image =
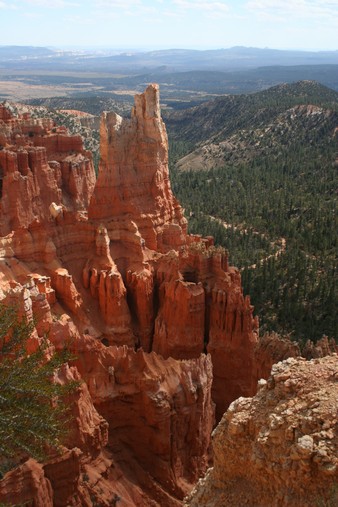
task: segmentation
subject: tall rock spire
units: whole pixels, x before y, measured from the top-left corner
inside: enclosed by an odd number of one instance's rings
[[[151,83],[143,94],[136,95],[134,108],[130,119],[124,119],[114,112],[102,113],[100,130],[101,140],[100,146],[101,154],[98,179],[89,208],[89,218],[100,220],[119,217],[130,218],[137,226],[147,246],[152,249],[165,249],[165,243],[170,241],[170,236],[176,236],[175,243],[180,242],[180,237],[186,233],[186,223],[180,206],[171,191],[168,167],[168,143],[165,125],[161,118],[159,100],[159,86]],[[171,227],[171,235],[164,231]]]

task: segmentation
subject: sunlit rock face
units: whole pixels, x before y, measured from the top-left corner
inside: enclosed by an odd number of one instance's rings
[[[33,120],[27,116],[17,118],[4,106],[0,107],[0,232],[0,300],[17,303],[23,313],[35,322],[34,344],[46,335],[55,349],[61,349],[66,342],[76,358],[58,381],[81,377],[85,384],[70,401],[75,421],[71,428],[71,438],[65,438],[63,454],[47,463],[42,470],[33,464],[30,471],[17,472],[37,476],[44,491],[50,491],[55,505],[90,505],[112,505],[118,496],[127,505],[154,505],[178,506],[208,465],[210,454],[210,434],[214,423],[235,398],[255,395],[258,377],[266,374],[271,360],[269,349],[264,352],[264,368],[259,367],[263,352],[257,352],[258,327],[249,298],[243,296],[239,271],[228,265],[227,252],[214,247],[212,238],[187,235],[187,223],[170,187],[168,168],[168,144],[165,127],[160,115],[158,85],[150,85],[143,94],[137,95],[130,119],[123,119],[114,113],[103,113],[101,123],[101,160],[96,184],[91,154],[83,150],[81,139],[56,126],[49,120]]]
[[[136,95],[134,108],[130,119],[124,119],[114,112],[104,113],[101,118],[100,163],[98,179],[89,208],[89,217],[93,219],[106,220],[117,217],[128,218],[136,224],[147,247],[154,250],[162,250],[171,245],[173,239],[177,246],[184,243],[186,231],[186,222],[180,206],[171,192],[168,167],[168,142],[165,126],[160,116],[159,93],[158,85],[149,85],[144,94]],[[166,233],[172,227],[172,233]]]
[[[22,227],[27,228],[33,221],[48,221],[50,217],[50,205],[63,205],[69,210],[86,210],[95,185],[95,174],[91,154],[84,150],[81,137],[68,135],[64,128],[55,126],[51,120],[33,119],[27,115],[17,118],[4,105],[0,105],[0,183],[0,194],[1,198],[0,217],[0,232],[3,236]]]

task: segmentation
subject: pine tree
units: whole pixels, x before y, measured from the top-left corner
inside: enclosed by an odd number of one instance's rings
[[[60,353],[54,353],[51,358],[47,360],[46,351],[49,342],[45,338],[35,352],[27,354],[27,341],[31,335],[33,324],[28,322],[25,318],[19,318],[17,310],[0,304],[0,475],[14,466],[23,458],[30,456],[40,460],[46,457],[46,450],[52,448],[57,449],[67,426],[67,408],[61,399],[78,387],[78,382],[73,382],[63,385],[52,382],[53,375],[70,357],[66,350]]]

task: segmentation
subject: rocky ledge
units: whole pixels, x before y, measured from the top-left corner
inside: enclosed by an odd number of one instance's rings
[[[270,379],[259,381],[259,391],[254,398],[240,398],[232,403],[213,434],[214,466],[198,484],[184,504],[190,507],[237,507],[241,505],[253,507],[292,507],[335,506],[338,501],[338,355],[334,355],[308,361],[302,358],[291,358],[273,365]]]

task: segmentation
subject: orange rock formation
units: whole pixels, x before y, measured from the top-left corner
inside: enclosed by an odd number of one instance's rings
[[[88,212],[89,218],[99,220],[110,220],[115,217],[134,221],[142,238],[142,245],[156,251],[162,251],[173,246],[179,246],[185,243],[186,222],[181,209],[170,188],[168,165],[168,144],[165,126],[160,115],[158,86],[150,85],[144,94],[136,96],[131,119],[124,119],[113,112],[103,113],[101,120],[100,135],[100,151],[101,157],[98,179]]]
[[[131,119],[123,119],[114,113],[103,113],[101,125],[101,160],[96,184],[91,154],[83,150],[81,139],[56,126],[49,120],[34,120],[27,115],[16,119],[4,105],[0,107],[0,299],[18,302],[29,318],[34,317],[36,323],[35,340],[46,333],[56,350],[69,340],[77,359],[61,381],[80,376],[86,383],[72,401],[75,419],[62,456],[53,457],[42,467],[31,460],[1,483],[0,501],[8,500],[15,475],[35,480],[34,495],[53,495],[54,505],[93,505],[113,505],[119,497],[119,505],[177,506],[207,466],[211,428],[214,422],[214,402],[218,420],[235,397],[254,395],[259,374],[257,346],[258,324],[248,297],[244,299],[238,269],[229,266],[225,252],[214,247],[211,238],[189,236],[183,212],[171,191],[168,170],[168,145],[165,127],[160,115],[158,86],[150,85],[144,93],[136,97]],[[272,364],[268,351],[264,351],[265,364]]]

